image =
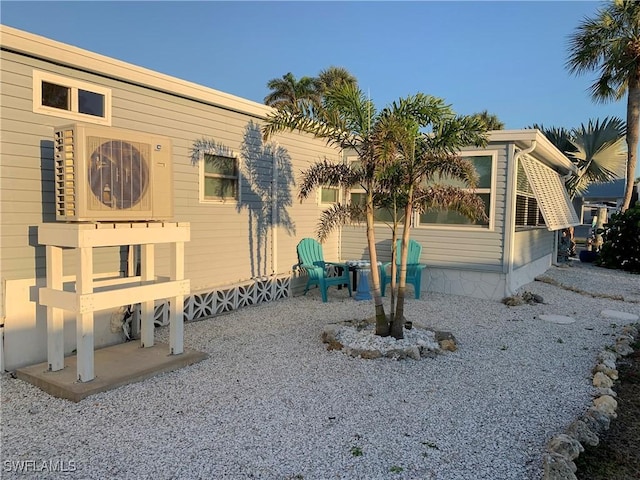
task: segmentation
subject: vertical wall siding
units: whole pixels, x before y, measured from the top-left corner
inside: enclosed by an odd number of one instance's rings
[[[2,215],[2,231],[0,235],[0,262],[3,280],[45,276],[44,247],[37,245],[37,228],[40,223],[55,221],[53,198],[53,129],[72,122],[67,119],[32,113],[32,70],[36,69],[92,83],[112,90],[112,126],[166,136],[172,140],[174,179],[173,190],[175,221],[191,222],[191,240],[185,247],[185,273],[195,291],[218,285],[228,285],[258,276],[289,272],[296,261],[295,246],[300,238],[313,235],[321,209],[314,196],[300,204],[297,198],[298,176],[311,163],[326,157],[337,159],[339,154],[322,141],[295,132],[278,135],[265,145],[260,134],[260,119],[199,102],[38,60],[2,50],[0,54],[2,83],[0,118],[1,123],[0,208]],[[199,197],[199,164],[191,158],[197,140],[212,140],[236,153],[241,160],[241,202],[201,203]],[[119,249],[102,249],[96,256],[96,272],[122,271],[124,255]],[[277,267],[273,262],[271,193],[278,191],[277,218]],[[168,275],[167,248],[157,248],[158,275]],[[327,256],[338,257],[337,237],[333,237],[325,246]],[[278,183],[272,186],[274,155],[277,161]],[[73,273],[73,258],[65,258],[65,273]]]

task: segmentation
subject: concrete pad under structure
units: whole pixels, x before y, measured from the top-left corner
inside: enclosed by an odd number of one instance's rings
[[[138,342],[128,342],[95,350],[94,357],[95,378],[88,382],[80,382],[76,381],[77,367],[77,359],[75,355],[65,358],[65,368],[54,372],[49,371],[47,362],[17,369],[16,374],[18,378],[34,385],[53,396],[78,402],[90,395],[110,390],[125,385],[143,380],[161,373],[172,371],[204,360],[208,355],[202,352],[191,350],[185,350],[182,354],[174,355],[169,355],[169,345],[157,342],[153,347],[142,348]]]

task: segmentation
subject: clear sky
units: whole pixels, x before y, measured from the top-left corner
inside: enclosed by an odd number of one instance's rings
[[[305,2],[266,1],[132,2],[15,2],[2,0],[0,7],[1,23],[261,103],[268,92],[267,81],[292,71],[296,77],[317,75],[319,71],[333,65],[348,68],[379,108],[399,98],[420,92],[443,98],[459,114],[469,114],[485,110],[497,115],[509,129],[520,129],[534,124],[571,128],[595,119],[616,115],[626,121],[626,102],[595,104],[587,91],[596,74],[574,77],[565,69],[568,37],[584,17],[594,15],[601,3],[593,1],[521,1]]]

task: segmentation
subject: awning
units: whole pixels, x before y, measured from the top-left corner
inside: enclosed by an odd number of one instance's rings
[[[557,172],[538,161],[524,154],[521,160],[529,182],[536,198],[547,227],[551,231],[558,230],[580,224],[580,220],[573,206],[570,198],[561,177]]]

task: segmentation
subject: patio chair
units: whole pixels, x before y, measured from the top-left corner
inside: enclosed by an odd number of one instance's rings
[[[406,283],[413,285],[416,299],[420,299],[421,282],[422,272],[427,265],[419,263],[422,249],[422,245],[413,240],[409,240],[408,247],[407,268]],[[386,262],[381,266],[380,271],[381,293],[383,297],[385,294],[386,285],[391,283],[391,262]],[[396,281],[399,281],[400,273],[402,239],[397,241],[396,255],[397,275]]]
[[[321,291],[322,301],[327,303],[327,291],[328,287],[333,285],[338,286],[346,285],[350,296],[352,292],[348,266],[346,264],[324,261],[322,245],[314,239],[310,238],[303,238],[297,246],[297,252],[299,263],[293,267],[304,270],[307,274],[308,278],[304,292],[305,296],[310,287],[317,284]]]

